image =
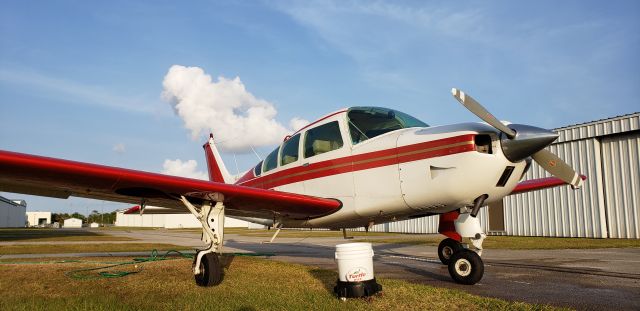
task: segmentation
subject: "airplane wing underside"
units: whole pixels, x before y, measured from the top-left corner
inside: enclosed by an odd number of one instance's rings
[[[139,204],[144,200],[147,205],[167,208],[178,213],[189,212],[179,200],[180,195],[187,197],[193,204],[198,204],[214,193],[223,193],[226,209],[230,215],[248,216],[266,218],[272,218],[276,213],[284,217],[298,219],[313,218],[333,213],[341,208],[341,202],[337,200],[241,186],[173,176],[45,157],[0,150],[0,191],[20,193],[59,198],[80,197],[135,204]]]

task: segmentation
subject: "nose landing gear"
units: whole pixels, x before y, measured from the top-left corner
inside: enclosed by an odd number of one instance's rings
[[[440,219],[439,232],[448,237],[439,244],[438,251],[438,256],[441,262],[448,266],[448,270],[450,275],[454,281],[461,284],[470,285],[476,284],[482,279],[484,272],[484,265],[481,258],[482,248],[482,242],[486,236],[480,227],[478,219],[472,216],[468,213],[461,214],[457,211],[453,211],[445,214],[441,214]],[[462,243],[463,238],[469,238],[472,248],[467,244]]]

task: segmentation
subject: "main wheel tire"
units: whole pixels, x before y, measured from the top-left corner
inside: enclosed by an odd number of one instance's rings
[[[200,274],[194,275],[195,280],[197,285],[206,287],[218,285],[222,282],[224,275],[224,271],[222,266],[220,263],[219,257],[217,253],[206,253],[202,258],[200,264]],[[197,254],[194,258],[194,265],[195,265]]]
[[[452,255],[464,249],[460,242],[450,238],[448,238],[442,241],[441,241],[438,247],[438,256],[440,260],[444,265],[448,265],[450,261]]]
[[[454,281],[461,284],[470,285],[476,284],[478,282],[482,279],[484,272],[484,265],[482,260],[476,252],[466,249],[460,251],[453,254],[448,265],[448,270]]]

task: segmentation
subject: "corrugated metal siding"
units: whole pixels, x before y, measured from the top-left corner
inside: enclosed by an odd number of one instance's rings
[[[602,144],[603,171],[606,182],[605,189],[605,193],[607,212],[607,223],[609,230],[609,237],[614,238],[640,238],[640,225],[639,220],[640,198],[640,133],[634,133],[626,135],[618,135],[603,139]]]
[[[560,135],[556,143],[560,143],[564,142],[610,135],[632,131],[640,130],[640,113],[636,112],[631,114],[582,124],[565,127],[554,130]]]
[[[536,236],[593,237],[597,238],[606,237],[606,232],[603,195],[600,172],[600,144],[596,138],[551,145],[550,150],[564,160],[577,171],[588,176],[587,181],[582,189],[574,191],[569,187],[558,187],[505,197],[505,230],[507,235]],[[533,179],[546,177],[550,175],[534,162],[525,179]]]

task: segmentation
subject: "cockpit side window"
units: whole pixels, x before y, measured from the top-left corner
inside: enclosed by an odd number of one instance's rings
[[[262,171],[262,167],[263,163],[262,161],[256,165],[254,169],[254,176],[260,176],[260,175]]]
[[[339,149],[343,146],[343,142],[338,122],[337,120],[332,122],[328,123],[309,130],[308,129],[305,135],[304,146],[304,156],[307,158],[320,154],[338,149]]]
[[[300,134],[297,134],[286,141],[283,145],[281,154],[280,165],[286,165],[297,161],[299,156],[299,146]]]
[[[405,128],[416,127],[428,127],[427,124],[411,116],[396,110],[374,107],[354,107],[349,110],[348,114],[349,130],[354,145],[363,141],[383,134],[392,131]]]
[[[277,148],[273,151],[264,159],[263,172],[267,172],[271,170],[276,168],[278,163],[277,160],[278,156],[279,148]]]

